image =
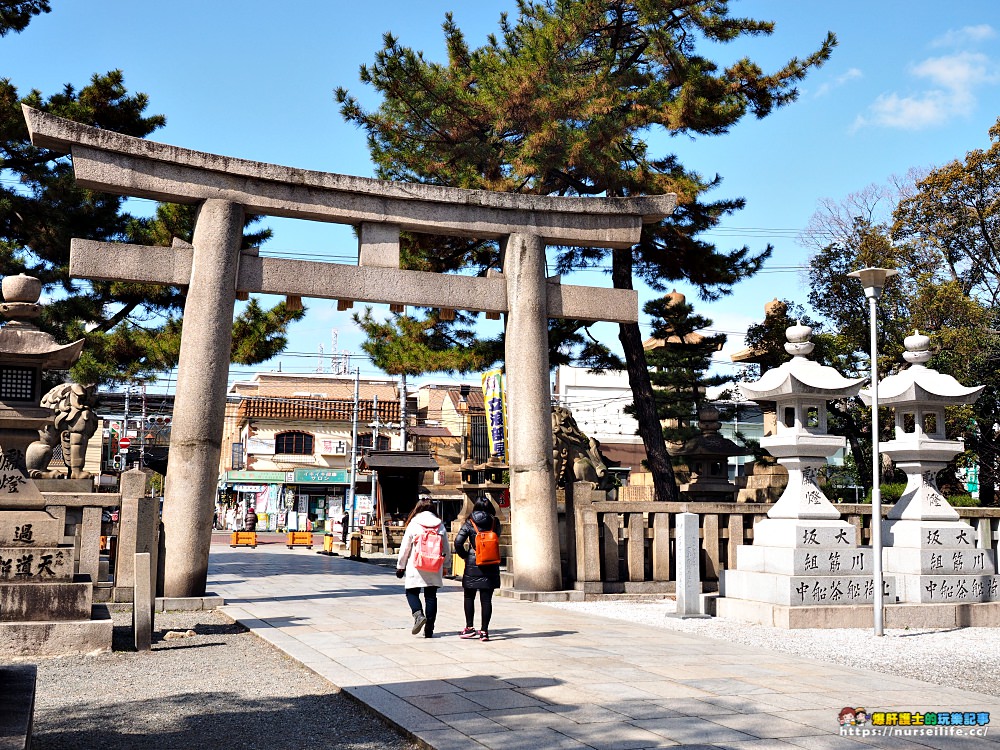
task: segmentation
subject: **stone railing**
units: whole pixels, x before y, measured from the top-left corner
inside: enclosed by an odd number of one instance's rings
[[[604,492],[590,490],[589,486],[579,484],[574,487],[573,513],[564,520],[567,577],[577,589],[589,593],[665,593],[674,591],[677,554],[675,547],[676,514],[685,512],[699,515],[701,578],[706,591],[716,590],[721,571],[734,568],[738,545],[752,544],[754,522],[765,517],[772,503],[690,502],[672,503],[623,499],[608,501]],[[1000,508],[957,508],[959,515],[977,530],[977,546],[996,550],[1000,536]],[[854,528],[858,545],[871,545],[871,506],[864,504],[839,504],[835,507]],[[882,508],[884,516],[891,506]]]
[[[94,601],[132,602],[135,583],[135,553],[149,552],[156,560],[159,517],[158,499],[146,497],[147,479],[142,471],[131,471],[121,474],[121,493],[101,493],[49,491],[52,487],[60,487],[58,480],[36,480],[46,504],[45,510],[63,520],[66,542],[73,541],[76,573],[89,576],[95,587]],[[103,511],[119,509],[119,519],[109,528],[102,521]],[[109,529],[115,539],[106,555],[102,555],[101,538]]]

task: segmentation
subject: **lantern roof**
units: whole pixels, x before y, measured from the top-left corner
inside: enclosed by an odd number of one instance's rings
[[[925,363],[931,359],[930,338],[915,331],[913,335],[904,339],[905,352],[902,357],[910,364],[908,368],[885,378],[879,382],[878,399],[880,405],[900,405],[922,403],[951,404],[974,403],[986,386],[965,387],[951,376],[927,367]],[[859,393],[866,404],[871,404],[870,388]]]
[[[856,395],[865,379],[852,379],[844,377],[835,368],[822,365],[809,359],[807,355],[813,351],[815,345],[809,339],[813,330],[809,326],[798,324],[786,329],[787,342],[784,350],[793,355],[792,359],[778,367],[766,372],[754,383],[740,383],[739,388],[752,400],[778,400],[782,397],[793,397],[797,395],[818,395],[831,398],[838,398]]]

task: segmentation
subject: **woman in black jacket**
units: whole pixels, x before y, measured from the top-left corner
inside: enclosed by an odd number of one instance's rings
[[[460,529],[455,540],[456,553],[466,562],[462,580],[466,626],[460,634],[460,638],[469,639],[478,638],[482,641],[489,641],[488,629],[492,613],[492,597],[495,590],[500,587],[500,563],[478,565],[476,559],[476,527],[480,531],[494,531],[499,537],[501,525],[495,514],[492,502],[484,497],[475,501],[473,512]],[[481,608],[481,628],[478,632],[473,626],[475,610],[475,599],[478,590]]]

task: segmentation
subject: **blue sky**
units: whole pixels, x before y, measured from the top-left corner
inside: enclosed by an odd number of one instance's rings
[[[775,245],[774,255],[763,273],[738,285],[731,296],[715,303],[700,303],[691,288],[677,287],[731,339],[723,354],[742,348],[742,332],[761,317],[764,303],[776,296],[805,302],[807,283],[801,270],[810,252],[796,240],[822,199],[837,199],[911,169],[940,165],[989,144],[987,132],[1000,113],[1000,17],[995,0],[835,2],[733,1],[733,14],[773,20],[777,26],[773,36],[751,39],[717,50],[722,62],[746,55],[770,69],[815,50],[829,29],[840,41],[830,61],[803,81],[799,100],[762,120],[746,120],[724,136],[698,138],[651,136],[651,153],[677,152],[686,167],[725,178],[715,197],[744,196],[748,206],[707,237],[723,248]],[[93,73],[122,68],[129,89],[150,95],[150,112],[166,114],[168,123],[151,137],[183,147],[292,166],[366,176],[372,173],[363,134],[341,120],[331,92],[341,84],[371,107],[378,100],[358,82],[358,66],[371,62],[387,30],[436,61],[444,58],[440,24],[449,9],[473,46],[483,43],[511,2],[369,0],[366,4],[326,0],[302,0],[281,4],[259,0],[172,0],[168,3],[130,0],[53,1],[54,12],[36,19],[24,33],[0,39],[0,76],[9,77],[23,93],[35,87],[48,96],[69,82],[80,88]],[[278,358],[284,371],[315,372],[320,344],[330,355],[332,330],[339,331],[338,348],[359,352],[361,338],[349,316],[324,300],[312,300],[306,319],[293,327],[288,353]],[[263,251],[299,255],[327,254],[346,260],[356,250],[350,231],[339,226],[268,219],[276,235]],[[618,334],[614,326],[597,326],[594,333],[614,346]],[[576,283],[611,285],[597,272],[572,279]],[[362,366],[364,375],[376,375],[374,368]]]

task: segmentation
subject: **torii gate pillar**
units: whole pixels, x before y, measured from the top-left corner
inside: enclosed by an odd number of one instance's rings
[[[225,415],[225,399],[218,396],[226,391],[232,340],[232,321],[235,307],[238,265],[231,260],[238,256],[243,237],[244,212],[241,205],[221,200],[206,200],[199,209],[193,240],[193,266],[199,273],[192,273],[185,305],[171,436],[170,458],[163,507],[163,546],[166,559],[187,563],[164,566],[164,597],[204,596],[212,532],[212,521]]]
[[[509,454],[514,588],[523,591],[553,591],[561,588],[560,552],[552,458],[552,443],[545,263],[545,243],[539,236],[513,233],[507,240],[504,264],[509,309],[505,343],[505,359],[507,363],[520,362],[527,366],[507,367],[507,402],[509,414]]]

